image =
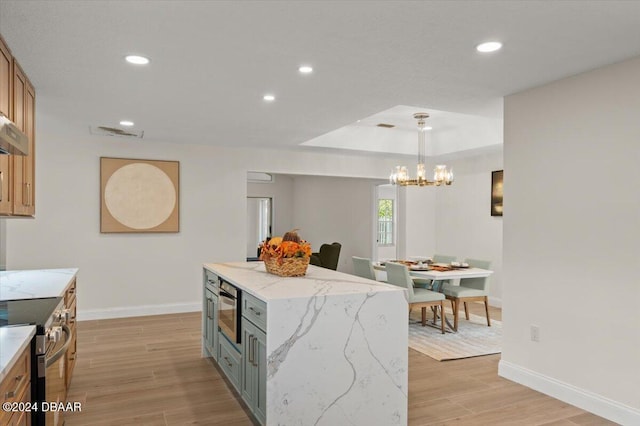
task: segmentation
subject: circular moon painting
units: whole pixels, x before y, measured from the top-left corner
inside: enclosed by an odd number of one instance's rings
[[[176,190],[170,178],[163,170],[150,164],[142,163],[132,163],[118,169],[109,177],[104,190],[104,201],[109,213],[120,223],[132,229],[142,230],[155,228],[167,220],[175,209],[177,199]]]

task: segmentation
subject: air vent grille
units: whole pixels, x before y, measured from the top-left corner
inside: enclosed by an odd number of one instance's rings
[[[380,123],[376,125],[378,126],[376,127],[389,128],[394,128],[395,126],[395,125],[384,123]]]
[[[90,126],[89,130],[92,135],[112,136],[130,138],[143,138],[144,134],[144,130],[126,130],[114,127],[104,126]]]

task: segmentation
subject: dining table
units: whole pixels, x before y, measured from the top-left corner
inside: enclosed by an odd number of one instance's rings
[[[421,263],[405,261],[399,261],[408,267],[411,276],[415,278],[432,280],[428,289],[443,293],[444,291],[444,283],[454,280],[469,278],[480,278],[487,277],[493,274],[493,271],[485,269],[468,266],[464,267],[459,265],[455,266],[443,263]],[[372,262],[374,270],[385,271],[385,262]],[[444,317],[446,323],[451,330],[455,332],[454,328],[446,317]]]

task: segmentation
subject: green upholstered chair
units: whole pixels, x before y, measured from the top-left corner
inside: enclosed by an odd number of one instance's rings
[[[434,263],[446,263],[448,264],[457,260],[456,256],[452,256],[446,255],[435,254],[432,259]]]
[[[310,264],[333,270],[337,270],[341,248],[341,243],[335,242],[331,244],[322,244],[318,252],[311,254]]]
[[[458,324],[458,315],[460,302],[464,303],[465,315],[466,319],[470,320],[467,302],[476,301],[480,301],[484,302],[487,322],[487,326],[491,326],[488,305],[489,285],[487,276],[482,278],[466,278],[460,279],[460,286],[449,286],[444,288],[444,293],[447,299],[451,300],[452,306],[454,313],[454,329],[457,330]],[[472,259],[466,259],[464,263],[468,263],[470,267],[475,267],[483,269],[490,269],[491,262],[482,260]]]
[[[434,281],[424,278],[418,278],[414,277],[414,286],[422,288],[427,288],[429,289],[433,287],[434,283],[438,283],[441,287],[442,286],[450,285],[450,280]],[[453,256],[436,254],[432,258],[433,263],[444,263],[449,264],[457,260],[456,256]]]
[[[376,280],[376,275],[371,260],[367,258],[358,257],[356,256],[352,256],[354,276],[355,275],[372,280]]]
[[[387,280],[389,284],[393,284],[407,289],[408,293],[409,313],[413,307],[421,308],[422,320],[422,325],[426,326],[426,311],[427,307],[435,307],[434,312],[434,324],[436,320],[437,307],[440,307],[442,333],[445,334],[445,326],[443,304],[445,297],[442,293],[435,292],[421,288],[414,288],[412,280],[409,274],[408,268],[402,264],[387,262],[385,266],[387,274]]]

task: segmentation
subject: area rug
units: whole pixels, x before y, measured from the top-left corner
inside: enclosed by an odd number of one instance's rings
[[[431,325],[432,313],[428,311],[428,322],[426,327],[422,327],[420,319],[420,310],[415,310],[411,314],[409,322],[409,347],[440,361],[467,358],[500,353],[502,344],[502,322],[491,319],[491,327],[486,326],[486,317],[470,314],[470,321],[465,320],[464,311],[461,310],[457,334],[448,329],[444,335],[440,333],[439,322],[436,329]],[[449,320],[453,325],[453,315],[450,310],[446,314]]]

